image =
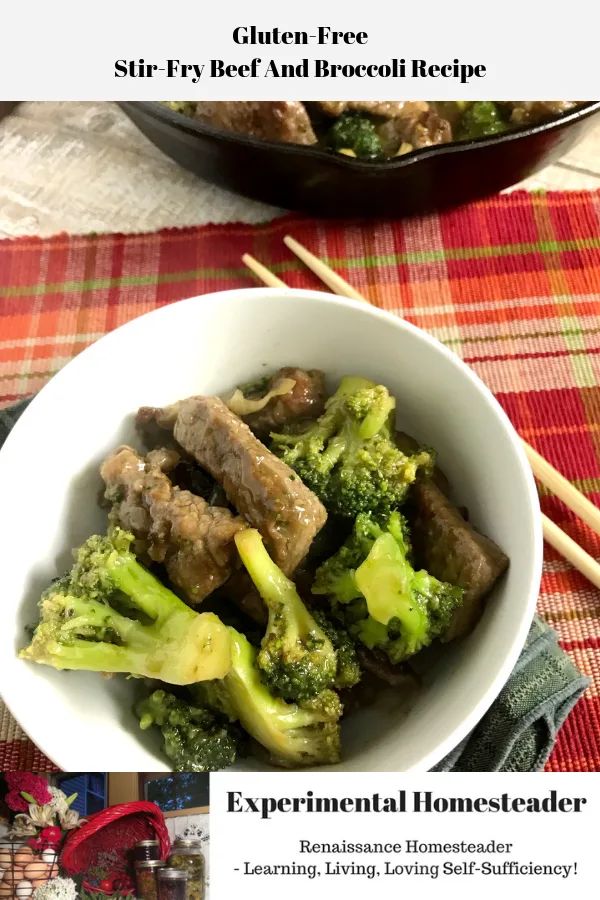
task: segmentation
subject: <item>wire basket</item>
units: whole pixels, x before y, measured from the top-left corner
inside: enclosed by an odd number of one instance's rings
[[[0,839],[0,870],[2,874],[0,884],[0,900],[28,900],[36,889],[59,875],[58,855],[56,851],[49,849],[42,851],[35,850],[22,841],[9,841],[5,839]]]
[[[133,861],[133,847],[139,840],[158,839],[160,844],[161,858],[167,859],[170,848],[170,839],[162,812],[156,804],[142,801],[113,806],[93,815],[78,829],[71,832],[67,838],[60,857],[61,866],[68,875],[84,874],[83,886],[87,891],[98,892],[100,882],[105,879],[113,879],[119,876],[128,876],[132,886],[121,893],[132,893],[134,872]]]

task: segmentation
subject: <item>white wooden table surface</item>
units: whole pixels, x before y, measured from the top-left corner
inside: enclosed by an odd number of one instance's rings
[[[52,102],[22,103],[15,113],[0,123],[0,237],[38,234],[45,236],[61,231],[72,233],[153,231],[165,227],[232,221],[260,222],[269,220],[282,211],[231,194],[198,179],[180,168],[155,148],[113,103]],[[518,186],[531,189],[600,189],[600,126],[599,122],[571,153]]]

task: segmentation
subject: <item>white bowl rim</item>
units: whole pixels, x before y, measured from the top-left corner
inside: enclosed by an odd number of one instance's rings
[[[168,317],[173,307],[218,301],[222,297],[242,297],[255,298],[278,294],[297,302],[307,299],[361,310],[364,314],[381,318],[400,331],[405,331],[436,349],[471,382],[472,387],[491,405],[507,436],[522,470],[527,488],[527,499],[534,539],[532,548],[529,592],[509,651],[482,695],[467,715],[430,751],[424,754],[418,762],[403,771],[410,772],[427,771],[440,762],[469,734],[489,709],[506,683],[524,646],[535,612],[541,579],[543,560],[543,537],[538,495],[533,475],[519,437],[506,413],[490,390],[474,371],[443,343],[422,329],[397,315],[369,304],[320,291],[290,288],[255,287],[225,290],[198,295],[170,303],[131,319],[96,340],[59,370],[39,391],[13,428],[0,452],[0,484],[3,477],[3,462],[7,455],[6,450],[19,436],[21,430],[35,414],[41,403],[52,392],[60,391],[64,378],[72,376],[83,359],[87,365],[92,354],[103,352],[116,334],[122,335],[124,330],[133,330],[150,317]],[[34,709],[27,715],[27,709],[19,708],[18,687],[7,689],[4,685],[2,698],[14,718],[42,753],[62,770],[61,761],[46,746],[45,736],[36,734]]]

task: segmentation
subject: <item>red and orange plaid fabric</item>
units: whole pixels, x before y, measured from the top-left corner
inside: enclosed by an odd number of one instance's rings
[[[483,201],[465,208],[403,222],[327,222],[295,217],[260,226],[232,225],[137,235],[66,236],[0,241],[0,406],[37,391],[52,375],[93,340],[134,317],[165,304],[197,294],[252,285],[252,278],[239,259],[244,252],[252,253],[293,287],[323,288],[287,250],[281,239],[288,231],[336,269],[376,305],[403,316],[436,336],[469,363],[497,396],[522,436],[593,500],[600,505],[600,194],[590,192],[534,194],[520,192]],[[563,647],[593,683],[564,726],[547,767],[551,771],[600,771],[600,593],[548,547],[538,610],[558,632]],[[0,769],[43,770],[53,767],[31,744],[5,710],[0,710]],[[600,540],[556,500],[542,492],[543,510],[591,554],[600,557]]]

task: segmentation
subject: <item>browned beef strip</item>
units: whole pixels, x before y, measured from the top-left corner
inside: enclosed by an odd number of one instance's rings
[[[413,119],[428,111],[430,105],[425,101],[320,101],[319,105],[326,114],[335,117],[349,111],[363,112],[373,115],[389,118],[403,117]]]
[[[464,600],[462,606],[456,610],[449,628],[443,639],[450,640],[470,632],[478,620],[483,610],[483,600],[509,565],[509,560],[499,547],[491,540],[478,532],[462,518],[458,510],[431,479],[420,479],[413,486],[413,496],[417,511],[412,531],[412,539],[417,567],[423,567],[436,578],[464,588]]]
[[[172,582],[183,591],[191,603],[197,603],[226,581],[231,574],[236,558],[234,534],[247,525],[243,519],[220,507],[211,506],[201,497],[173,486],[166,473],[178,463],[179,456],[171,450],[154,451],[144,458],[129,446],[121,446],[107,457],[100,470],[107,487],[107,495],[112,501],[111,521],[132,532],[136,539],[136,552],[164,565]]]
[[[217,397],[198,396],[179,402],[174,435],[179,444],[189,453],[223,486],[228,500],[262,535],[273,559],[286,574],[291,574],[306,554],[315,536],[325,523],[327,516],[326,510],[314,493],[307,488],[289,467],[268,450],[255,436],[247,425],[226,407],[224,402]]]
[[[148,453],[144,463],[148,471],[157,470],[165,474],[171,474],[181,460],[180,454],[174,448],[160,447],[155,447]]]
[[[391,155],[398,150],[403,143],[408,143],[415,149],[437,144],[450,142],[452,138],[452,127],[450,122],[430,108],[423,112],[412,116],[406,116],[393,118],[379,126],[377,130],[386,152]]]
[[[308,145],[316,143],[317,139],[305,107],[301,101],[202,101],[197,104],[195,118],[222,129],[262,139]]]
[[[417,122],[412,129],[407,138],[408,142],[412,144],[414,148],[420,148],[450,142],[452,139],[452,130],[450,122],[434,111],[430,111]]]
[[[305,419],[316,418],[323,413],[326,398],[324,373],[319,370],[307,370],[291,367],[284,367],[277,371],[269,380],[265,393],[273,389],[279,381],[285,378],[293,379],[296,383],[289,393],[272,398],[264,409],[243,417],[253,432],[260,437],[267,437],[269,432]]]

